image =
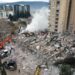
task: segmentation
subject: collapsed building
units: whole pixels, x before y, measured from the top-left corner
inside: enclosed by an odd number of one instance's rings
[[[12,54],[10,56],[4,59],[5,61],[9,59],[15,59],[17,63],[18,69],[16,69],[20,71],[19,72],[20,75],[25,75],[23,74],[30,75],[34,75],[36,74],[35,71],[37,68],[37,66],[42,65],[42,66],[44,65],[48,66],[47,67],[48,72],[47,73],[44,71],[46,74],[44,75],[59,75],[59,74],[58,70],[57,73],[55,73],[57,69],[54,67],[53,68],[53,63],[54,63],[59,60],[62,60],[67,57],[75,57],[75,47],[74,42],[75,44],[75,38],[73,36],[67,35],[62,36],[58,37],[58,34],[51,35],[49,32],[44,32],[45,31],[41,32],[34,32],[36,33],[32,32],[34,33],[30,32],[26,32],[22,34],[18,34],[14,36],[16,36],[15,40],[16,38],[16,43],[14,47],[15,49],[14,53],[13,51]],[[16,70],[16,73],[15,74],[17,75],[18,73]],[[61,63],[63,62],[59,62],[57,63]],[[10,75],[9,73],[8,71],[8,75]],[[55,31],[57,31],[56,28]],[[44,73],[40,74],[42,75]],[[59,2],[58,3],[59,5]]]

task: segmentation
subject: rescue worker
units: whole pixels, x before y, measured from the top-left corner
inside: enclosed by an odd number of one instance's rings
[[[34,75],[41,75],[41,68],[39,64],[36,68]]]

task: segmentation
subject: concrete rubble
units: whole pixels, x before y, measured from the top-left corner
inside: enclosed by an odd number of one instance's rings
[[[52,73],[51,70],[53,69],[49,69],[51,68],[50,65],[54,63],[56,60],[66,58],[64,57],[70,56],[74,56],[75,54],[75,47],[72,47],[74,40],[73,42],[74,38],[71,36],[65,36],[67,37],[61,36],[61,37],[51,41],[51,39],[50,34],[46,32],[47,33],[43,33],[41,32],[39,33],[35,33],[34,35],[30,35],[28,34],[30,36],[25,36],[26,34],[21,34],[17,35],[15,39],[16,39],[16,44],[14,46],[15,51],[13,51],[11,55],[3,60],[6,60],[11,59],[11,58],[16,60],[18,66],[18,70],[20,70],[20,75],[34,75],[35,70],[38,64],[39,65],[43,65],[44,63],[44,66],[47,62],[47,64],[49,68],[48,68],[48,72],[45,74],[43,75],[55,75],[50,73]],[[42,73],[44,71],[43,69]],[[52,67],[54,70],[53,66]]]

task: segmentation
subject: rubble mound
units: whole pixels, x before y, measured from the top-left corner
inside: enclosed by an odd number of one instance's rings
[[[57,60],[54,64],[56,65],[63,64],[75,65],[75,57],[67,57],[61,60]]]
[[[7,21],[6,19],[0,19],[0,33],[9,33],[13,31],[14,25],[11,21]]]

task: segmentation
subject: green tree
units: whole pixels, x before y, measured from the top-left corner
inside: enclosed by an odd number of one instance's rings
[[[13,19],[13,17],[10,13],[8,17],[10,20],[11,22]]]
[[[72,75],[73,73],[73,72],[70,65],[63,65],[63,63],[60,67],[60,74],[58,75]]]
[[[1,61],[1,58],[0,61],[0,71],[1,75],[7,75],[6,71],[5,70],[4,66]]]
[[[4,67],[3,68],[1,72],[1,75],[7,75],[7,74]]]

